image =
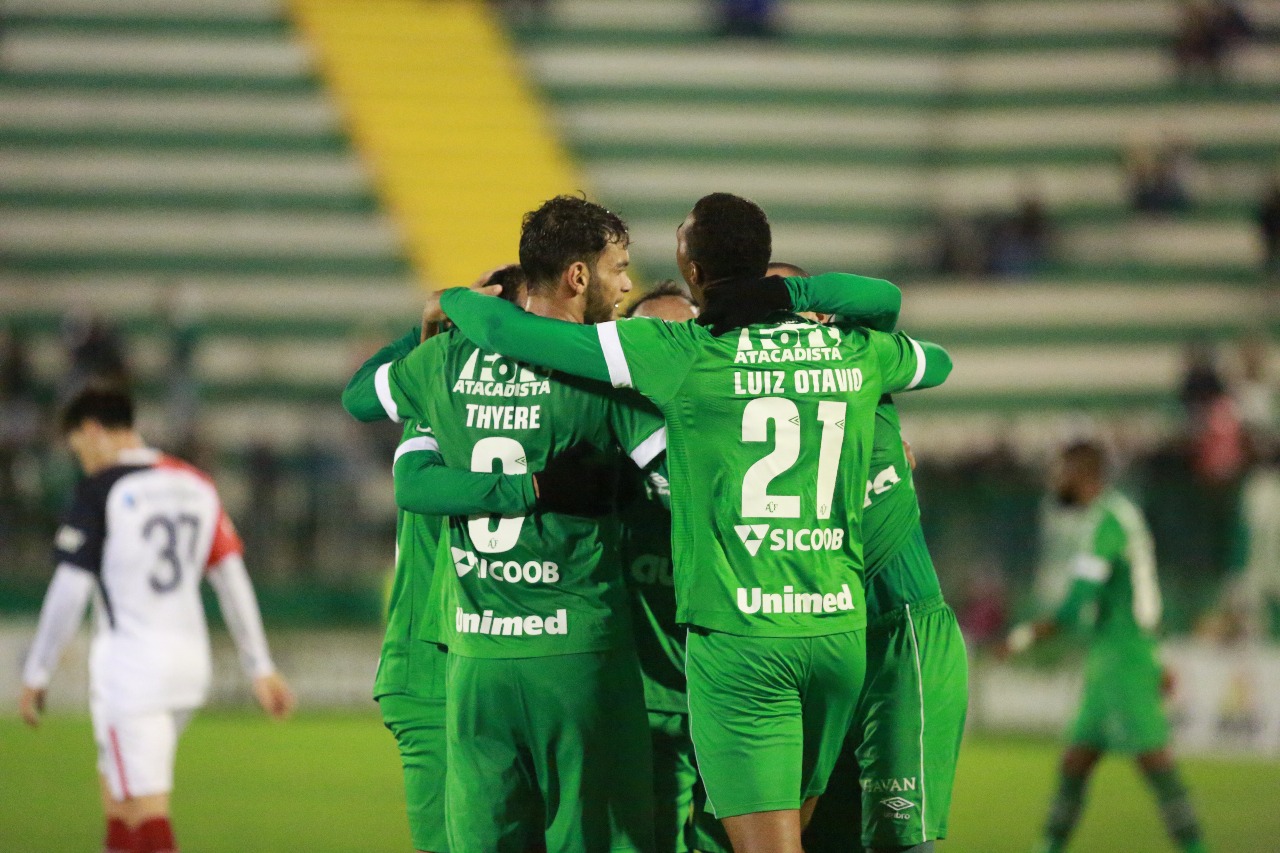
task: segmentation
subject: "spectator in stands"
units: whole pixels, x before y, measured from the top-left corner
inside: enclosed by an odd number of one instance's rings
[[[1238,349],[1240,374],[1231,384],[1231,393],[1239,419],[1248,439],[1253,458],[1258,459],[1269,458],[1273,453],[1280,430],[1280,391],[1269,369],[1269,346],[1266,337],[1257,334],[1242,341]]]
[[[1233,400],[1217,366],[1214,350],[1206,341],[1195,341],[1188,346],[1185,359],[1186,364],[1180,397],[1187,413],[1187,435],[1192,468],[1205,484],[1224,485],[1233,481],[1242,473],[1248,458],[1245,435]]]
[[[995,276],[1012,278],[1029,276],[1041,270],[1049,257],[1051,237],[1049,221],[1043,201],[1035,194],[1027,194],[1020,202],[1017,210],[1010,215],[997,218],[989,232],[986,253],[988,271]]]
[[[716,0],[720,31],[725,36],[768,37],[776,34],[774,18],[774,0]]]
[[[1183,212],[1191,206],[1190,181],[1194,160],[1189,146],[1177,140],[1167,139],[1157,144],[1135,142],[1129,146],[1126,154],[1125,169],[1131,207],[1138,212],[1157,214]]]
[[[25,343],[17,331],[0,329],[0,539],[11,539],[11,528],[23,511],[19,466],[38,449],[42,436],[42,412],[37,398],[34,380]]]
[[[1271,275],[1280,275],[1280,173],[1272,176],[1269,186],[1257,211],[1256,218],[1262,240],[1264,252],[1264,271]]]
[[[937,216],[931,227],[929,239],[927,266],[932,273],[951,276],[977,276],[982,274],[986,267],[985,245],[981,230],[972,218],[955,211],[942,211]]]
[[[71,364],[62,391],[64,397],[73,394],[89,381],[115,386],[128,386],[129,376],[124,345],[117,329],[100,316],[72,314],[65,318],[63,326],[63,341]]]
[[[1253,26],[1238,4],[1229,0],[1190,0],[1183,4],[1182,14],[1173,45],[1173,52],[1179,81],[1184,84],[1205,80],[1221,84],[1225,75],[1225,65],[1232,51],[1254,32]]]
[[[199,388],[195,370],[195,358],[199,340],[199,330],[195,320],[195,309],[189,294],[176,285],[162,292],[158,310],[164,326],[168,352],[165,373],[167,389],[165,409],[166,437],[170,450],[182,458],[193,460],[198,456],[198,425]]]

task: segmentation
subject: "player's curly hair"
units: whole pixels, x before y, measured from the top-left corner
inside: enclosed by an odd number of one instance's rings
[[[629,243],[629,234],[626,224],[620,217],[603,207],[579,196],[559,195],[545,202],[537,209],[526,214],[523,221],[519,247],[519,260],[528,280],[529,290],[535,291],[551,287],[569,266],[580,261],[594,266],[601,254],[610,243],[616,242],[625,248]]]
[[[707,284],[730,279],[759,278],[764,276],[771,256],[771,229],[766,214],[757,204],[743,197],[721,192],[706,195],[696,203],[691,213],[691,221],[684,231],[688,259],[701,268]]]

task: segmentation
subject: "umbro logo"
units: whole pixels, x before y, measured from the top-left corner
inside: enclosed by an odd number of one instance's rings
[[[475,554],[471,552],[451,546],[451,551],[455,565],[455,569],[458,577],[464,577],[477,567],[477,559]]]
[[[757,524],[755,525],[736,525],[735,530],[743,542],[750,555],[755,556],[759,550],[770,529],[768,524]]]
[[[901,812],[914,807],[914,803],[902,797],[894,797],[881,800],[881,804],[896,812]]]

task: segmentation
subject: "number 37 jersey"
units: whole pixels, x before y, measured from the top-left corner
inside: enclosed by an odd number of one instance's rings
[[[717,338],[694,322],[674,324],[651,320],[624,320],[597,326],[600,343],[614,386],[635,388],[657,404],[666,417],[673,530],[672,546],[679,621],[703,628],[748,636],[813,636],[855,630],[867,624],[862,586],[863,548],[860,529],[871,450],[875,408],[883,393],[914,388],[925,374],[924,351],[906,335],[818,325],[794,316],[780,322],[749,327]]]
[[[95,629],[89,660],[92,692],[113,709],[130,713],[202,705],[208,692],[211,666],[208,635],[199,587],[206,570],[242,550],[240,540],[221,506],[217,491],[207,476],[183,462],[147,448],[122,452],[116,464],[82,481],[55,540],[56,562],[90,572],[97,582]]]

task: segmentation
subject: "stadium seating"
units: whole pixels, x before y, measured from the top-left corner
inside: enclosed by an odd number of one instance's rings
[[[79,0],[17,0],[4,5],[0,73],[0,290],[4,295],[3,319],[28,333],[38,374],[50,386],[65,367],[56,332],[67,314],[99,314],[124,325],[143,396],[154,400],[164,388],[167,339],[162,305],[188,315],[201,337],[195,369],[207,401],[207,438],[226,451],[263,439],[288,449],[319,433],[333,439],[345,427],[334,402],[356,356],[349,335],[364,328],[379,339],[417,313],[410,268],[395,226],[380,210],[366,169],[346,138],[340,114],[316,77],[309,48],[294,34],[281,3],[270,0],[122,0],[108,4]]]
[[[633,254],[652,274],[675,275],[671,235],[695,196],[714,189],[736,191],[761,201],[775,221],[775,256],[818,269],[846,269],[891,276],[912,288],[906,320],[913,331],[952,344],[960,366],[948,387],[912,402],[915,411],[945,413],[951,437],[957,414],[973,415],[981,425],[1012,411],[1057,417],[1064,409],[1121,409],[1162,422],[1180,371],[1180,346],[1192,336],[1228,337],[1268,320],[1265,293],[1257,289],[1260,247],[1251,218],[1264,178],[1280,157],[1280,129],[1273,106],[1280,91],[1279,15],[1273,3],[1245,4],[1262,31],[1260,41],[1235,57],[1229,84],[1179,86],[1167,55],[1178,8],[1176,2],[1031,1],[974,3],[795,0],[778,4],[780,37],[767,41],[717,40],[707,4],[665,0],[558,0],[547,17],[516,29],[525,60],[556,110],[565,138],[579,155],[594,191],[629,218],[635,238]],[[1023,193],[1038,194],[1048,208],[1058,250],[1042,272],[1029,281],[932,282],[910,262],[937,213],[1011,212]],[[1128,209],[1122,163],[1127,145],[1166,138],[1186,141],[1195,151],[1191,210],[1176,217],[1139,217]]]

